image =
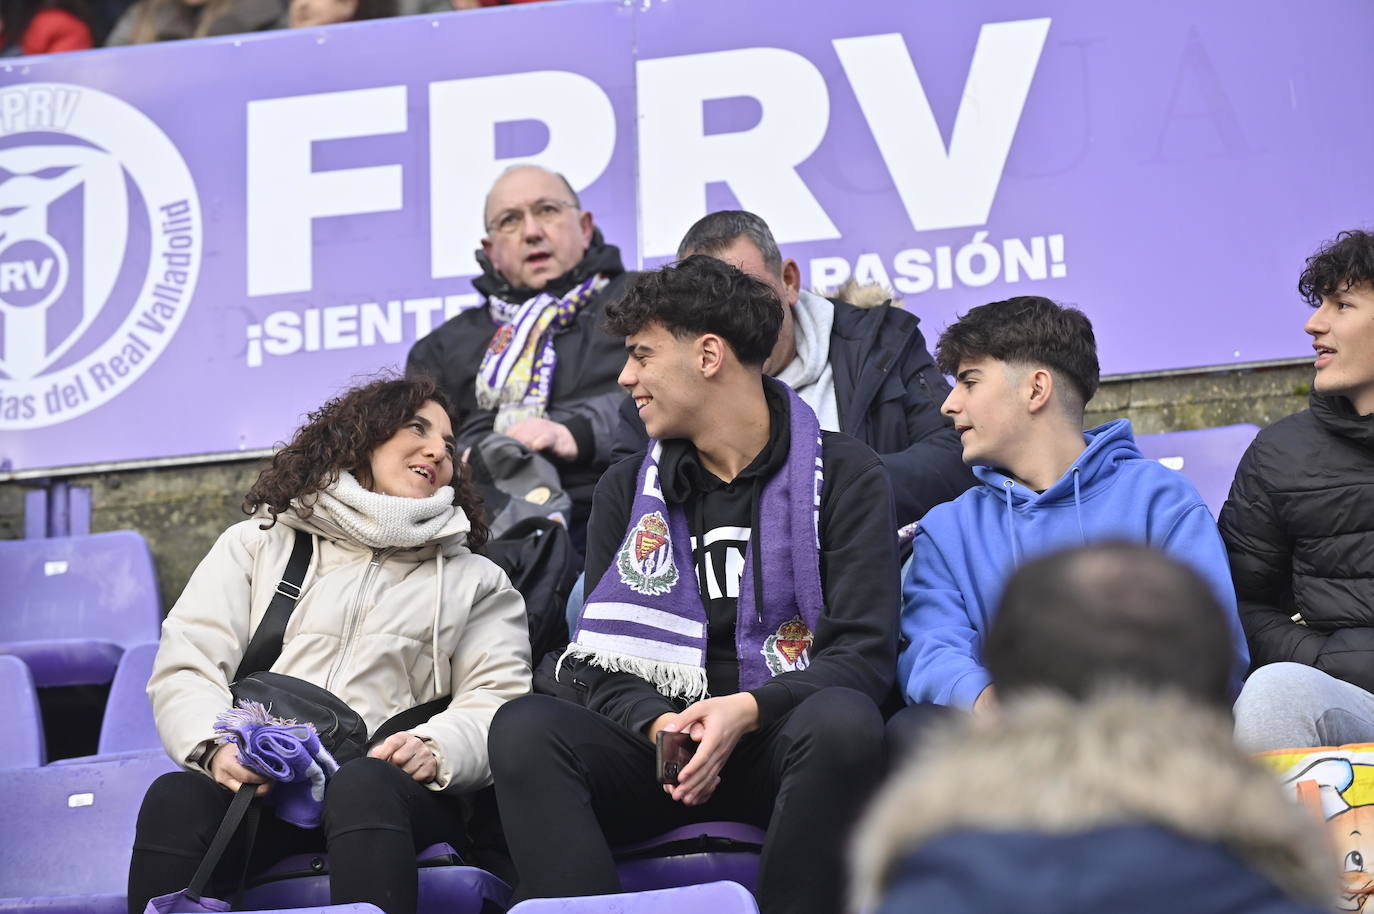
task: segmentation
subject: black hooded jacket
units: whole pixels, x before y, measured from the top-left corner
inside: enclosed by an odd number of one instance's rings
[[[1260,432],[1240,462],[1230,494],[1218,520],[1227,547],[1240,615],[1250,647],[1253,667],[1280,661],[1298,661],[1374,693],[1374,416],[1358,416],[1346,398],[1311,394],[1309,409],[1287,417]]]
[[[775,720],[820,688],[834,685],[857,689],[880,702],[891,687],[895,671],[899,600],[899,571],[889,484],[878,457],[865,445],[843,434],[822,433],[823,484],[820,517],[820,569],[825,609],[817,626],[808,669],[780,674],[751,692],[759,705],[760,726]],[[690,441],[665,440],[660,463],[660,481],[666,501],[684,506],[693,540],[697,578],[708,616],[707,676],[711,696],[732,694],[739,690],[735,638],[738,592],[747,540],[756,527],[760,487],[786,464],[790,426],[786,395],[776,383],[764,386],[770,415],[770,441],[736,478],[727,484],[705,469]],[[627,534],[637,477],[644,451],[612,466],[598,485],[587,539],[586,590],[589,595],[613,561]],[[681,711],[686,703],[668,700],[647,681],[630,673],[606,673],[578,660],[568,660],[562,676],[573,666],[577,680],[587,686],[586,705],[638,732],[662,714]]]
[[[623,342],[603,332],[602,318],[606,304],[619,298],[630,275],[624,271],[618,247],[606,244],[596,229],[591,245],[575,268],[547,284],[543,291],[562,296],[594,272],[610,276],[610,282],[579,312],[576,321],[553,337],[557,361],[547,418],[567,426],[578,445],[578,458],[570,464],[557,462],[563,487],[573,501],[574,524],[586,517],[596,481],[608,465],[615,434],[616,409],[624,395],[616,380],[624,364]],[[488,344],[499,326],[484,306],[463,311],[414,344],[407,359],[407,376],[426,374],[435,378],[462,416],[457,435],[461,442],[470,443],[492,431],[496,412],[476,407],[475,379]],[[478,260],[485,272],[472,283],[484,296],[496,296],[511,302],[524,302],[538,293],[532,290],[512,287],[479,251]]]

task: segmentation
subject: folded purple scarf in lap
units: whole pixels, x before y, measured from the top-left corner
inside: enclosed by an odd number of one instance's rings
[[[250,769],[276,782],[265,797],[280,819],[302,828],[315,828],[322,820],[324,794],[327,782],[338,769],[337,763],[321,743],[312,724],[272,718],[261,703],[244,700],[239,708],[221,714],[215,723],[218,743],[235,743],[241,763]]]

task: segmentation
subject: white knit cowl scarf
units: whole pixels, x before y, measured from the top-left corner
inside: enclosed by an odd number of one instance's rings
[[[395,547],[408,548],[424,545],[439,535],[460,509],[453,504],[454,490],[451,486],[442,486],[431,496],[424,498],[412,498],[375,493],[363,487],[351,473],[341,470],[337,482],[318,493],[312,504],[313,510],[337,525],[356,542],[374,549]]]
[[[792,388],[815,413],[823,430],[839,431],[839,416],[832,369],[829,359],[829,348],[834,319],[834,306],[826,299],[803,290],[792,309],[796,355],[775,377]]]

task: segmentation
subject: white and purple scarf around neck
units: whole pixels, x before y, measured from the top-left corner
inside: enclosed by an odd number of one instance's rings
[[[489,314],[499,326],[485,352],[476,377],[476,399],[480,408],[497,410],[494,431],[501,433],[526,418],[543,417],[548,409],[557,358],[553,340],[556,333],[570,325],[583,307],[609,280],[604,275],[592,274],[560,298],[548,293],[540,293],[522,303],[510,303],[494,296],[488,299]]]
[[[698,586],[684,505],[664,502],[658,473],[663,443],[653,440],[638,473],[628,532],[612,563],[586,599],[565,657],[578,657],[606,670],[630,672],[652,683],[665,697],[695,700],[707,697],[707,617]],[[824,604],[819,565],[819,509],[823,480],[820,431],[816,415],[791,389],[779,384],[788,397],[790,429],[786,464],[765,482],[759,504],[758,526],[752,531],[740,583],[735,634],[740,690],[754,689],[779,673],[803,669],[810,663],[810,647]],[[761,589],[753,586],[756,565],[762,564]],[[756,591],[762,594],[762,605],[756,605]]]

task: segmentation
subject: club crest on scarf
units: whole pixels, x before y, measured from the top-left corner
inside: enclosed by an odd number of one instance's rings
[[[487,350],[494,356],[498,356],[506,350],[510,343],[513,337],[513,327],[509,324],[503,324],[494,334]]]
[[[642,517],[626,539],[620,550],[617,563],[621,581],[636,592],[651,596],[667,593],[676,584],[679,575],[673,557],[668,524],[662,513],[655,511]]]
[[[774,675],[782,673],[807,669],[809,665],[809,649],[813,641],[813,634],[805,622],[798,615],[781,624],[775,633],[766,638],[761,651],[769,668]]]

